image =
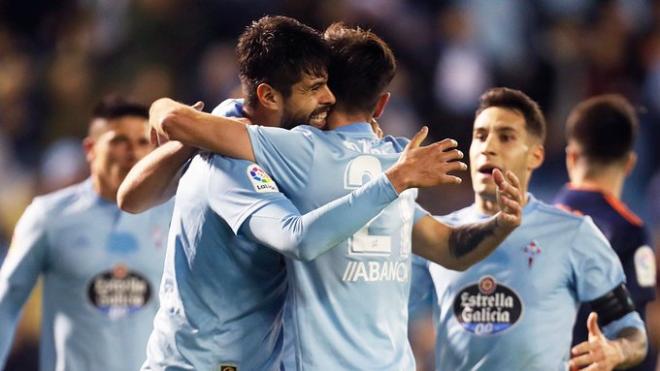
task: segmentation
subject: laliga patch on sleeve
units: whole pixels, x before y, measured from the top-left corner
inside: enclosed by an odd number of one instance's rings
[[[642,287],[653,287],[656,283],[656,264],[654,252],[649,246],[645,245],[637,249],[634,255],[634,261],[636,276],[638,283]]]
[[[262,193],[275,192],[280,192],[276,184],[268,174],[259,166],[255,164],[252,164],[247,167],[246,173],[256,192]]]

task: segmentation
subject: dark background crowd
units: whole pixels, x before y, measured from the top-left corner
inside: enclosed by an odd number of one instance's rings
[[[149,105],[157,97],[168,96],[184,102],[205,101],[208,110],[225,98],[240,95],[233,47],[240,32],[252,21],[266,14],[289,15],[321,30],[337,20],[373,30],[392,46],[399,62],[397,75],[391,86],[392,99],[380,123],[386,134],[411,136],[422,123],[430,126],[430,135],[436,139],[452,137],[459,141],[461,149],[467,153],[478,95],[491,86],[505,86],[521,89],[541,104],[549,123],[545,165],[536,172],[530,190],[547,202],[567,180],[564,164],[564,122],[571,107],[581,100],[595,94],[617,92],[629,98],[639,110],[641,130],[636,147],[640,160],[624,191],[623,200],[654,229],[656,241],[660,239],[660,1],[522,0],[325,0],[321,1],[273,0],[0,0],[0,262],[5,253],[15,223],[32,197],[65,186],[84,178],[88,172],[79,139],[85,135],[87,120],[96,101],[109,93],[124,95]],[[473,201],[468,173],[463,185],[422,192],[420,202],[438,215],[462,207]],[[28,309],[14,360],[37,334],[37,310]],[[27,350],[26,360],[37,361]]]

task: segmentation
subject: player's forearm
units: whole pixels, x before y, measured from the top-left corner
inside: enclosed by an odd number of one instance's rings
[[[465,225],[454,228],[449,236],[448,247],[450,257],[456,260],[456,264],[463,270],[468,268],[477,262],[483,259],[493,252],[508,235],[510,231],[506,231],[499,226],[496,218],[493,218],[486,222]]]
[[[132,168],[120,186],[117,195],[117,203],[122,210],[133,213],[138,213],[165,202],[175,194],[180,176],[180,171],[187,160],[196,153],[196,149],[175,141],[170,141],[157,148],[142,159]]]
[[[415,225],[413,231],[413,252],[418,255],[449,269],[462,271],[489,255],[506,237],[509,233],[499,226],[495,218],[489,220],[485,222],[452,227],[446,225],[429,216],[420,219]]]
[[[620,351],[623,360],[617,365],[616,369],[626,369],[637,365],[643,361],[647,353],[647,337],[644,331],[641,331],[637,328],[625,328],[619,332],[616,339],[612,341]]]
[[[225,156],[254,161],[251,143],[244,123],[239,121],[198,111],[189,106],[178,103],[170,99],[164,98],[153,103],[150,112],[151,120],[157,121],[151,125],[159,126],[169,139],[179,141],[187,145],[218,153]]]
[[[291,258],[306,261],[310,261],[347,239],[363,227],[393,201],[399,197],[386,176],[382,175],[349,194],[301,216],[292,205],[279,211],[275,209],[270,210],[261,210],[253,215],[248,222],[249,236]]]

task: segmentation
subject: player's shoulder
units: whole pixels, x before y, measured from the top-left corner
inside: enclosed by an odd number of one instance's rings
[[[382,137],[383,142],[391,143],[393,146],[396,152],[402,152],[407,145],[410,141],[411,140],[405,137],[397,137],[389,135]]]
[[[299,125],[289,130],[290,132],[297,133],[301,134],[308,137],[313,136],[318,137],[326,135],[332,131],[325,131],[323,130],[310,125]]]
[[[434,216],[434,218],[446,224],[451,225],[459,225],[464,224],[471,223],[479,219],[479,215],[476,211],[474,204],[471,205],[444,215],[440,215]]]
[[[574,225],[577,227],[584,221],[585,217],[584,215],[577,214],[559,206],[555,205],[548,204],[541,200],[535,199],[534,202],[534,208],[536,212],[543,217],[550,219],[555,219],[564,221]]]
[[[88,178],[86,181],[72,185],[56,191],[35,197],[32,202],[31,207],[35,210],[45,215],[51,215],[59,213],[66,209],[72,208],[88,196],[93,192],[91,182]]]
[[[225,100],[219,104],[212,110],[211,114],[218,116],[231,117],[244,117],[243,105],[244,103],[243,99],[235,99],[231,98]]]

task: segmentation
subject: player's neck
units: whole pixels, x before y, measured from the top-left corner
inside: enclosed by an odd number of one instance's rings
[[[92,174],[91,178],[94,191],[103,199],[109,202],[116,203],[117,201],[117,194],[120,182],[117,184],[112,184],[113,182],[109,181],[98,174]]]
[[[340,109],[335,108],[328,117],[327,122],[327,129],[331,130],[348,125],[359,122],[369,122],[373,116],[369,113],[348,113]]]
[[[475,193],[475,205],[479,213],[486,215],[494,215],[501,210],[497,202],[496,195]],[[523,197],[521,207],[524,207],[528,203],[529,199],[527,192],[527,187],[521,184],[521,190]]]
[[[254,108],[246,104],[243,108],[244,114],[245,112],[247,118],[254,124],[262,125],[267,126],[277,126],[279,122],[279,118],[273,116],[272,112],[262,109],[258,107]]]
[[[598,171],[589,171],[580,168],[573,171],[569,175],[572,187],[584,188],[598,190],[610,194],[619,200],[622,194],[625,177],[624,173],[618,169],[612,168],[603,168]]]

